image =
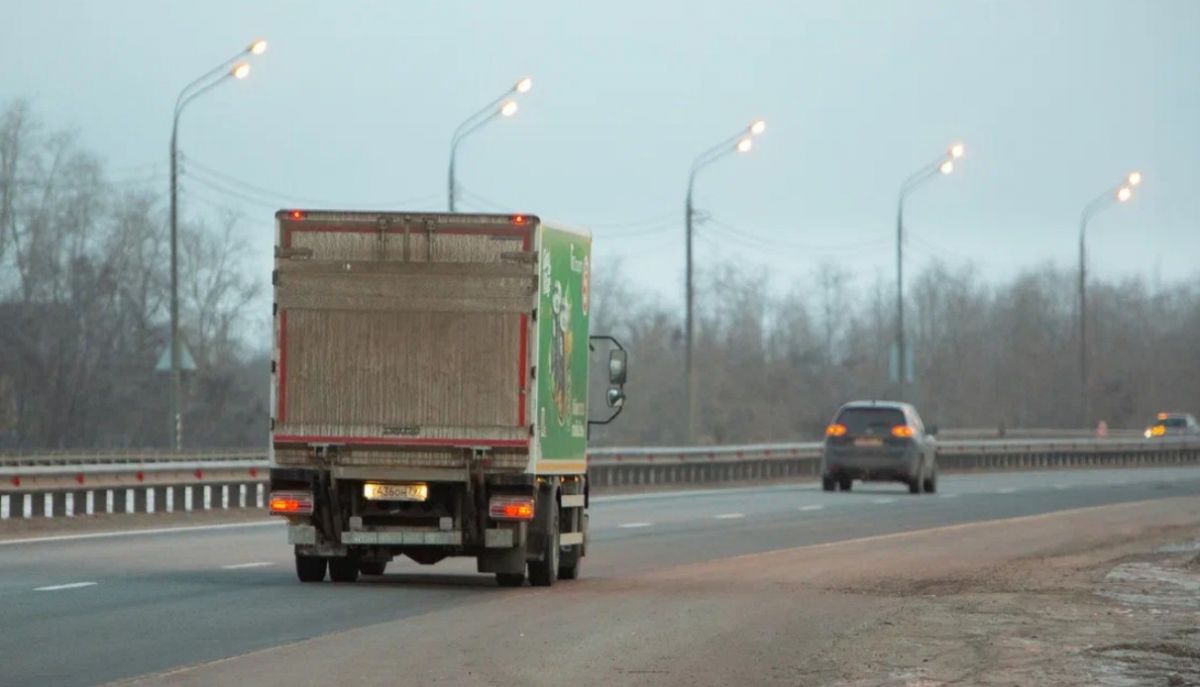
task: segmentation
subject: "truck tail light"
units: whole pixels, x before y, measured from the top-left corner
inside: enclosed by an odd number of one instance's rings
[[[507,496],[492,496],[489,502],[489,517],[495,520],[532,520],[534,516],[534,500],[529,497]]]
[[[846,435],[847,431],[847,427],[842,424],[837,423],[828,425],[825,432],[827,437],[841,437]]]
[[[311,492],[301,491],[281,491],[277,492],[271,492],[269,500],[269,509],[271,514],[291,515],[296,514],[311,514],[313,510],[313,496]]]
[[[914,435],[914,430],[911,426],[905,425],[897,425],[892,427],[891,433],[893,437],[900,438],[912,438]]]

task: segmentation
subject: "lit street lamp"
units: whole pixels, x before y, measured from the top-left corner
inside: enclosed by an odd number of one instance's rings
[[[753,122],[743,130],[701,153],[692,164],[689,177],[685,205],[686,247],[686,284],[685,379],[687,402],[687,439],[689,444],[695,443],[696,415],[696,381],[694,375],[693,352],[694,324],[693,243],[693,190],[697,173],[703,168],[733,152],[746,153],[753,148],[753,138],[763,133],[766,127],[765,121],[760,119]]]
[[[175,103],[170,146],[170,354],[173,395],[172,412],[172,430],[176,450],[182,449],[183,413],[181,350],[179,330],[178,267],[178,193],[178,172],[177,168],[178,148],[178,126],[184,108],[196,98],[230,78],[240,80],[249,76],[250,64],[240,60],[248,55],[262,55],[268,46],[265,40],[259,39],[186,85],[180,92]]]
[[[519,80],[507,91],[470,116],[458,126],[452,135],[448,176],[448,208],[451,212],[455,211],[457,188],[455,171],[457,150],[462,140],[475,131],[498,116],[511,117],[516,114],[519,105],[512,96],[529,92],[532,87],[532,77],[526,77]]]
[[[954,171],[955,161],[965,156],[965,146],[961,143],[954,143],[942,156],[921,168],[907,179],[900,188],[896,223],[897,235],[897,292],[896,369],[900,400],[904,400],[906,386],[909,375],[907,362],[904,317],[903,275],[904,205],[907,196],[927,181],[938,175],[949,175]]]
[[[1089,384],[1087,353],[1086,268],[1086,232],[1087,224],[1094,215],[1115,203],[1125,203],[1133,197],[1134,188],[1142,183],[1142,173],[1133,171],[1119,184],[1096,197],[1084,209],[1081,215],[1079,237],[1079,279],[1078,288],[1079,310],[1079,338],[1080,408],[1082,419],[1082,426],[1087,427],[1090,421]]]

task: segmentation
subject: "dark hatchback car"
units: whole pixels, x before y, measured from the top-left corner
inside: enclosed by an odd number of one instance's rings
[[[907,484],[911,493],[935,492],[937,488],[937,468],[934,436],[937,427],[926,428],[914,407],[906,403],[883,401],[855,401],[842,406],[826,430],[822,464],[822,486],[825,491],[850,491],[854,479],[866,481],[898,481]]]

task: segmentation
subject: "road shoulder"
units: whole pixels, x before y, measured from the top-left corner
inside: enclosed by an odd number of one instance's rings
[[[134,680],[134,684],[170,685],[340,683],[350,678],[362,685],[623,684],[667,685],[734,684],[938,685],[942,683],[1052,685],[1119,683],[1130,670],[1155,670],[1162,680],[1191,679],[1174,661],[1152,666],[1164,652],[1186,660],[1197,647],[1195,607],[1133,603],[1162,578],[1194,580],[1197,572],[1179,566],[1185,553],[1154,553],[1167,542],[1200,540],[1200,503],[1195,499],[1162,499],[926,530],[728,558],[625,577],[587,579],[549,589],[497,590],[493,600],[367,627]],[[1164,568],[1166,574],[1128,565],[1146,563]]]

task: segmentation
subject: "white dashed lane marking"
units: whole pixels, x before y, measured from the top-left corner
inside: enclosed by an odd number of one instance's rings
[[[250,562],[245,563],[226,565],[222,566],[222,569],[229,570],[233,570],[263,567],[274,565],[274,562]]]
[[[822,505],[807,505],[799,508],[800,511],[817,511],[822,509],[825,507]]]
[[[97,585],[98,582],[88,581],[86,582],[80,582],[57,585],[47,586],[36,588],[33,591],[54,591],[83,588]]]
[[[896,500],[892,498],[878,498],[872,500],[872,503],[879,504],[887,504],[892,503]]]
[[[723,514],[719,514],[713,517],[718,520],[739,519],[744,517],[744,513],[725,513]]]
[[[621,528],[629,528],[627,529],[649,527],[654,523],[648,522],[631,522],[629,523],[623,523],[618,526]]]
[[[1010,494],[1015,493],[1018,489],[1009,487],[1010,488],[1005,488],[997,489],[996,492],[998,494]]]

